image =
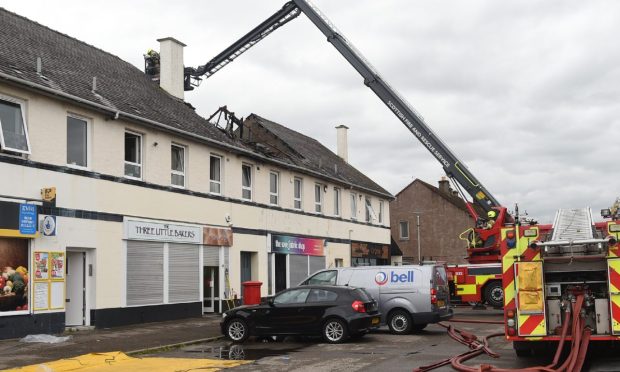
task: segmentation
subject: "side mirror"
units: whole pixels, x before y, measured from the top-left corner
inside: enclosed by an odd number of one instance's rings
[[[274,297],[269,297],[271,298],[268,298],[267,302],[269,306],[274,306]]]

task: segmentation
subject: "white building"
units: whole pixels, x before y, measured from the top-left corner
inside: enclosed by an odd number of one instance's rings
[[[17,337],[27,333],[58,332],[66,325],[92,325],[103,327],[194,316],[227,308],[226,298],[242,295],[242,281],[262,281],[262,296],[296,284],[315,270],[332,266],[390,262],[389,193],[346,162],[346,145],[338,149],[342,159],[313,139],[253,114],[233,136],[198,116],[182,96],[182,44],[171,38],[161,39],[161,87],[135,67],[110,54],[0,8],[0,269],[7,277],[0,280],[0,338]],[[339,127],[339,144],[346,144],[346,127]]]

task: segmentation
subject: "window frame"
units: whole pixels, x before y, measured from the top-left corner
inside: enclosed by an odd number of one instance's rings
[[[378,222],[379,224],[383,224],[384,222],[384,202],[383,200],[379,200],[379,207]]]
[[[299,177],[294,177],[293,186],[294,184],[293,197],[293,209],[299,210],[303,210],[303,179]],[[299,182],[299,197],[297,198],[295,194],[296,190],[295,189],[297,181]],[[295,203],[299,201],[299,207],[296,207]]]
[[[357,194],[353,192],[351,192],[350,195],[350,200],[351,216],[351,220],[356,221],[357,221]]]
[[[2,126],[1,119],[0,122],[0,146],[2,151],[7,151],[22,154],[31,155],[31,146],[29,138],[28,128],[25,111],[26,111],[26,101],[16,98],[0,94],[0,100],[6,101],[12,103],[19,105],[24,129],[24,133],[26,137],[27,151],[11,148],[6,147]]]
[[[223,185],[222,178],[223,180],[223,156],[217,154],[211,153],[209,157],[209,193],[215,195],[222,195]],[[212,169],[211,159],[218,159],[219,163],[219,180],[215,180],[211,178],[211,173]],[[219,187],[219,192],[212,191],[211,186],[213,184],[217,184]]]
[[[273,170],[269,172],[269,201],[270,205],[275,205],[275,206],[279,205],[279,201],[280,201],[279,197],[280,185],[280,176],[279,172]],[[272,190],[272,175],[275,176],[275,189],[276,187],[275,194]],[[272,198],[275,198],[275,204],[273,201],[272,203]]]
[[[124,137],[127,133],[138,137],[139,141],[138,140],[139,148],[139,163],[134,163],[124,160],[124,165],[128,164],[134,166],[138,166],[140,170],[140,177],[136,177],[132,176],[126,174],[125,169],[123,169],[123,173],[125,178],[137,180],[143,180],[144,174],[143,170],[144,170],[143,164],[144,150],[143,141],[144,135],[141,133],[126,129],[124,132]]]
[[[251,201],[253,200],[253,167],[251,164],[247,163],[242,163],[242,173],[241,198],[242,200]],[[248,167],[249,169],[249,186],[244,186],[243,183],[244,182],[243,177],[243,171],[244,167]],[[250,194],[250,198],[245,198],[243,194],[243,193],[243,192],[247,190]]]
[[[314,203],[315,209],[314,207],[314,212],[318,214],[323,214],[323,202],[324,198],[322,194],[323,192],[323,185],[319,183],[315,183],[314,189],[314,193],[315,199]],[[317,191],[318,189],[318,193],[317,195]],[[318,199],[317,201],[317,197],[318,195]]]
[[[334,187],[334,216],[341,216],[341,197],[342,193],[340,188],[336,187]]]
[[[187,170],[186,172],[187,166],[187,146],[182,145],[174,142],[172,142],[170,147],[172,156],[172,148],[175,147],[179,148],[183,150],[183,170],[182,172],[172,169],[172,161],[171,164],[171,186],[176,188],[185,189],[187,184]],[[178,175],[183,176],[183,185],[176,185],[172,183],[172,175]]]
[[[401,220],[400,222],[399,220],[399,239],[402,240],[409,240],[410,238],[409,226],[410,227],[409,221],[405,220]],[[403,223],[406,224],[406,236],[404,235],[403,234]]]
[[[68,121],[69,117],[78,120],[85,122],[86,134],[86,150],[85,148],[86,156],[86,164],[85,166],[74,164],[69,164],[67,158],[66,166],[72,168],[84,170],[91,170],[91,132],[91,119],[71,112],[67,112],[67,126],[66,124],[67,136],[68,134]],[[68,158],[68,148],[69,144],[67,140],[66,147],[66,154]]]

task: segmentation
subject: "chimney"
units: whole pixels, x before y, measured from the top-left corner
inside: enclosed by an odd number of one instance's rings
[[[348,127],[344,125],[340,125],[336,127],[337,131],[337,155],[343,159],[344,161],[348,163],[348,146],[347,133]]]
[[[448,195],[451,195],[451,191],[449,183],[449,182],[444,175],[438,183],[439,186],[438,187],[440,191]]]
[[[156,40],[160,43],[160,87],[167,91],[170,94],[182,100],[184,99],[184,74],[183,49],[186,45],[179,41],[171,37],[167,37]]]

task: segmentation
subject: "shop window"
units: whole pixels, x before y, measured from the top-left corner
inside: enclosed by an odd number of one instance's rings
[[[302,210],[302,179],[300,178],[294,178],[294,209]]]
[[[399,236],[400,240],[408,240],[409,238],[409,222],[407,221],[400,221],[399,224]]]
[[[334,188],[334,215],[336,216],[340,216],[341,212],[340,213],[341,205],[341,189],[339,188]]]
[[[84,168],[88,167],[88,122],[84,119],[73,116],[67,116],[67,164],[73,166]]]
[[[29,290],[29,261],[28,240],[22,239],[10,239],[0,238],[0,269],[1,273],[0,280],[0,316],[9,312],[28,310],[29,306],[28,296]]]
[[[0,144],[3,150],[26,154],[30,154],[30,147],[25,115],[25,104],[21,101],[0,97]]]
[[[322,213],[322,202],[323,198],[322,193],[322,185],[320,184],[315,184],[314,191],[315,189],[315,212],[320,213]]]
[[[186,166],[185,161],[185,147],[175,144],[171,144],[171,185],[174,187],[185,188],[185,170]]]
[[[131,132],[125,132],[125,151],[124,174],[126,177],[136,179],[142,179],[142,136],[139,134]]]
[[[217,194],[221,194],[222,172],[222,157],[215,155],[210,155],[210,193]]]
[[[271,171],[273,172],[270,172],[270,204],[274,205],[278,205],[279,201],[279,174],[276,172]]]
[[[242,199],[247,200],[252,200],[252,166],[247,164],[242,164]]]
[[[350,196],[350,200],[351,216],[351,220],[357,220],[357,200],[356,195],[355,193],[351,193]]]

